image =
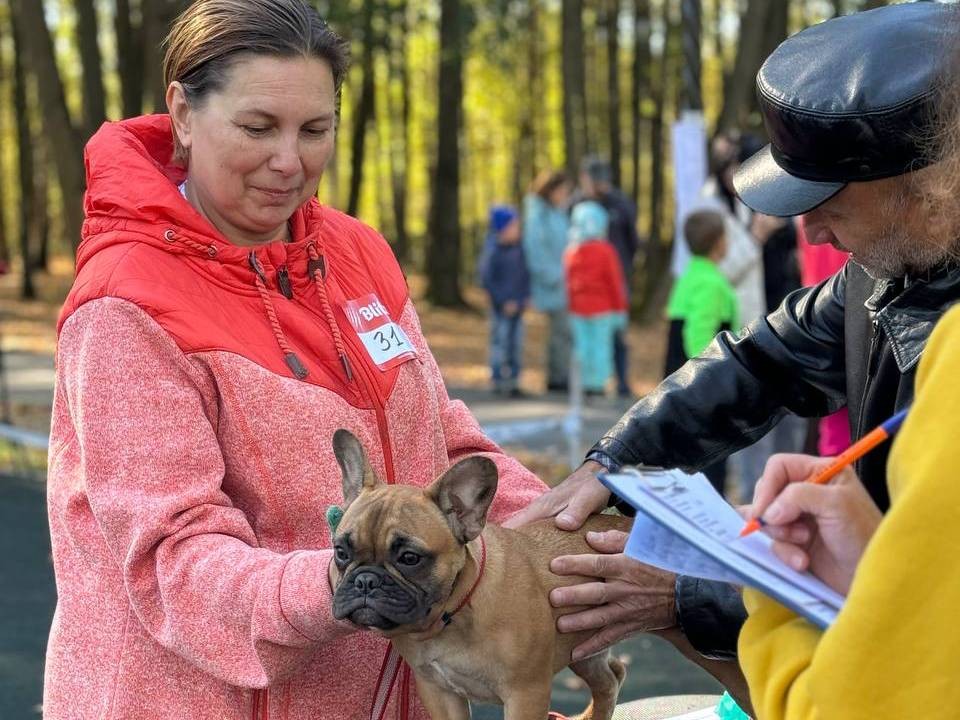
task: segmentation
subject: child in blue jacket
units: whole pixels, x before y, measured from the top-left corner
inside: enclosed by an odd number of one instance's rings
[[[515,397],[522,395],[518,385],[522,359],[523,327],[522,316],[530,298],[530,279],[521,242],[522,237],[519,216],[513,207],[505,205],[491,207],[489,232],[484,245],[484,254],[481,260],[481,281],[490,298],[491,323],[489,355],[494,392]]]

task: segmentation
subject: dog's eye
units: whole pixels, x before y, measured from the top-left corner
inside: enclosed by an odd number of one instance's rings
[[[409,551],[404,551],[398,558],[398,562],[403,565],[408,566],[414,566],[420,563],[421,556],[416,553]]]

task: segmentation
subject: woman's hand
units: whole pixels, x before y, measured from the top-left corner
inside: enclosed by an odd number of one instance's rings
[[[771,457],[756,487],[753,504],[748,509],[749,516],[761,518],[766,524],[765,531],[774,539],[773,550],[778,557],[797,571],[809,570],[829,586],[844,595],[848,593],[857,566],[866,547],[882,518],[881,513],[852,469],[846,468],[828,484],[818,485],[805,481],[828,465],[833,459],[791,454],[779,454]]]

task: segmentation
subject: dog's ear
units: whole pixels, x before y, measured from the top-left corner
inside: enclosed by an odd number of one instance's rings
[[[472,456],[457,463],[426,490],[426,495],[438,505],[455,537],[462,543],[469,542],[480,534],[485,524],[487,512],[496,492],[498,481],[498,473],[496,465],[490,459],[480,456]]]
[[[344,429],[338,429],[335,433],[333,439],[333,447],[336,458],[342,472],[342,480],[344,503],[344,510],[357,498],[362,490],[375,488],[380,482],[375,475],[360,441],[351,433]]]

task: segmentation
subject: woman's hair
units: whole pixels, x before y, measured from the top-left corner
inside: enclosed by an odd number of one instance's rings
[[[321,59],[330,64],[337,98],[349,63],[348,44],[328,26],[314,9],[301,0],[197,0],[175,20],[165,42],[164,81],[166,86],[175,81],[182,83],[188,103],[193,107],[201,107],[208,95],[222,89],[227,82],[229,70],[240,56],[246,54],[285,58],[302,57]],[[174,132],[174,159],[182,159],[185,153]]]
[[[539,173],[530,186],[530,191],[538,195],[543,199],[549,201],[551,194],[559,187],[566,184],[573,184],[570,177],[565,171],[558,171],[544,170]]]

